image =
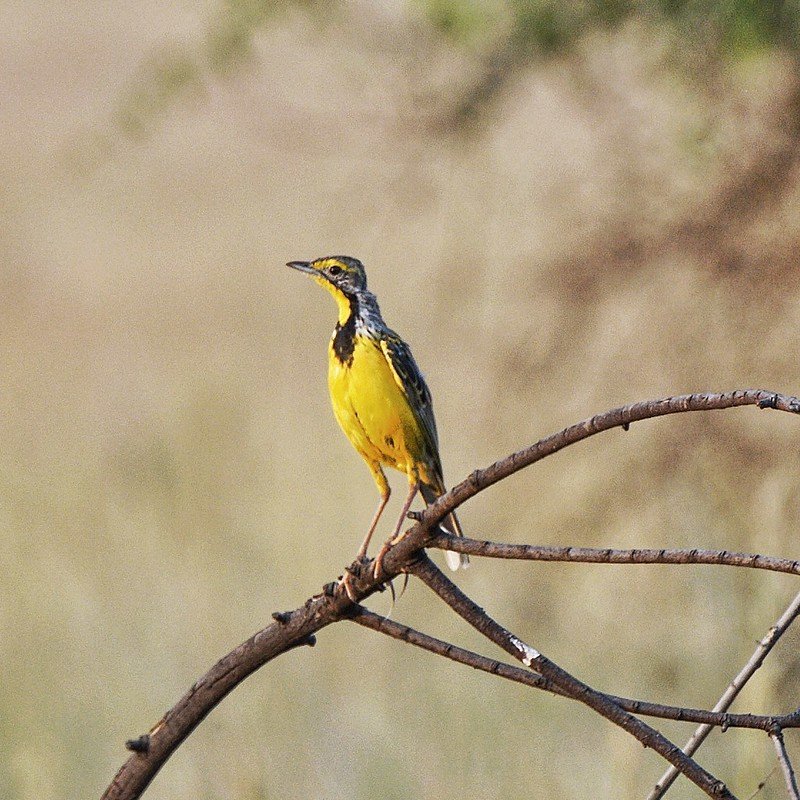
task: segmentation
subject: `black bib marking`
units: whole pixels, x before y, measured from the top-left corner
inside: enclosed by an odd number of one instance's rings
[[[349,297],[350,307],[350,314],[344,325],[337,323],[333,338],[333,348],[336,358],[343,364],[349,364],[352,360],[355,347],[356,319],[358,311],[358,303],[356,297]]]

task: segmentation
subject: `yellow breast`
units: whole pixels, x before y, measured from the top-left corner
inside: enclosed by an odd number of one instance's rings
[[[426,471],[423,461],[424,444],[414,414],[388,363],[379,343],[364,336],[357,336],[352,357],[345,365],[336,357],[332,346],[329,351],[329,387],[334,413],[341,427],[355,448],[366,461],[390,466],[408,475],[410,479],[426,478]]]

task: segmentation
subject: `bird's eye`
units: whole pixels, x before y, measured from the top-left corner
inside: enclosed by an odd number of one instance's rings
[[[329,274],[334,276],[339,274],[343,271],[341,267],[334,265],[329,268]]]

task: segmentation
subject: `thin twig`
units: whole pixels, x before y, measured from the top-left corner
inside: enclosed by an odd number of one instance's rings
[[[768,654],[800,612],[800,593],[798,593],[776,622],[762,639],[748,661],[732,681],[713,708],[714,712],[726,712],[745,685],[762,664]],[[671,766],[665,772],[648,795],[646,800],[658,800],[662,798],[679,774]],[[690,756],[696,752],[713,728],[706,724],[701,724],[683,747],[683,752]]]
[[[489,486],[550,455],[598,433],[618,427],[628,428],[632,423],[651,418],[685,412],[719,410],[749,405],[800,414],[800,399],[771,391],[747,389],[721,393],[700,393],[640,402],[612,409],[572,425],[482,469],[478,469],[428,507],[421,517],[421,523],[433,530],[437,523],[467,500]]]
[[[359,604],[346,617],[362,626],[473,668],[515,682],[564,697],[569,697],[565,691],[540,675],[481,655],[451,643],[436,638],[408,626],[374,613]],[[752,729],[770,731],[777,726],[781,728],[800,728],[800,713],[796,711],[778,716],[766,715],[720,713],[706,710],[653,703],[609,694],[608,699],[630,713],[691,723],[706,723],[716,727]]]
[[[566,695],[585,704],[638,739],[643,745],[656,751],[690,779],[710,797],[734,800],[734,796],[724,784],[686,755],[658,731],[622,709],[606,695],[593,689],[570,674],[504,628],[481,609],[441,572],[426,555],[421,554],[408,570],[420,579],[457,613],[481,633],[526,666],[535,671],[563,690]]]
[[[779,766],[777,761],[770,770],[768,774],[760,781],[755,790],[752,794],[748,796],[745,800],[755,800],[759,793],[761,793],[769,780],[775,772]]]
[[[788,795],[791,800],[800,800],[800,795],[794,772],[788,754],[781,729],[778,727],[769,735],[775,747],[779,763],[782,769],[786,783]]]
[[[763,790],[770,778],[775,774],[775,770],[778,769],[778,762],[776,761],[771,770],[759,781],[753,794],[747,796],[744,800],[754,800]]]
[[[555,562],[570,562],[627,565],[634,564],[651,565],[656,564],[729,566],[763,570],[800,575],[800,561],[746,553],[733,552],[724,550],[690,549],[624,549],[517,544],[484,541],[460,537],[441,531],[429,542],[430,546],[461,553],[492,558]]]

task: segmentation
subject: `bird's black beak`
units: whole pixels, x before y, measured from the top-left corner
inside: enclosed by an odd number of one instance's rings
[[[306,273],[314,275],[318,274],[317,270],[311,266],[311,262],[303,261],[291,261],[286,264],[287,266]]]

